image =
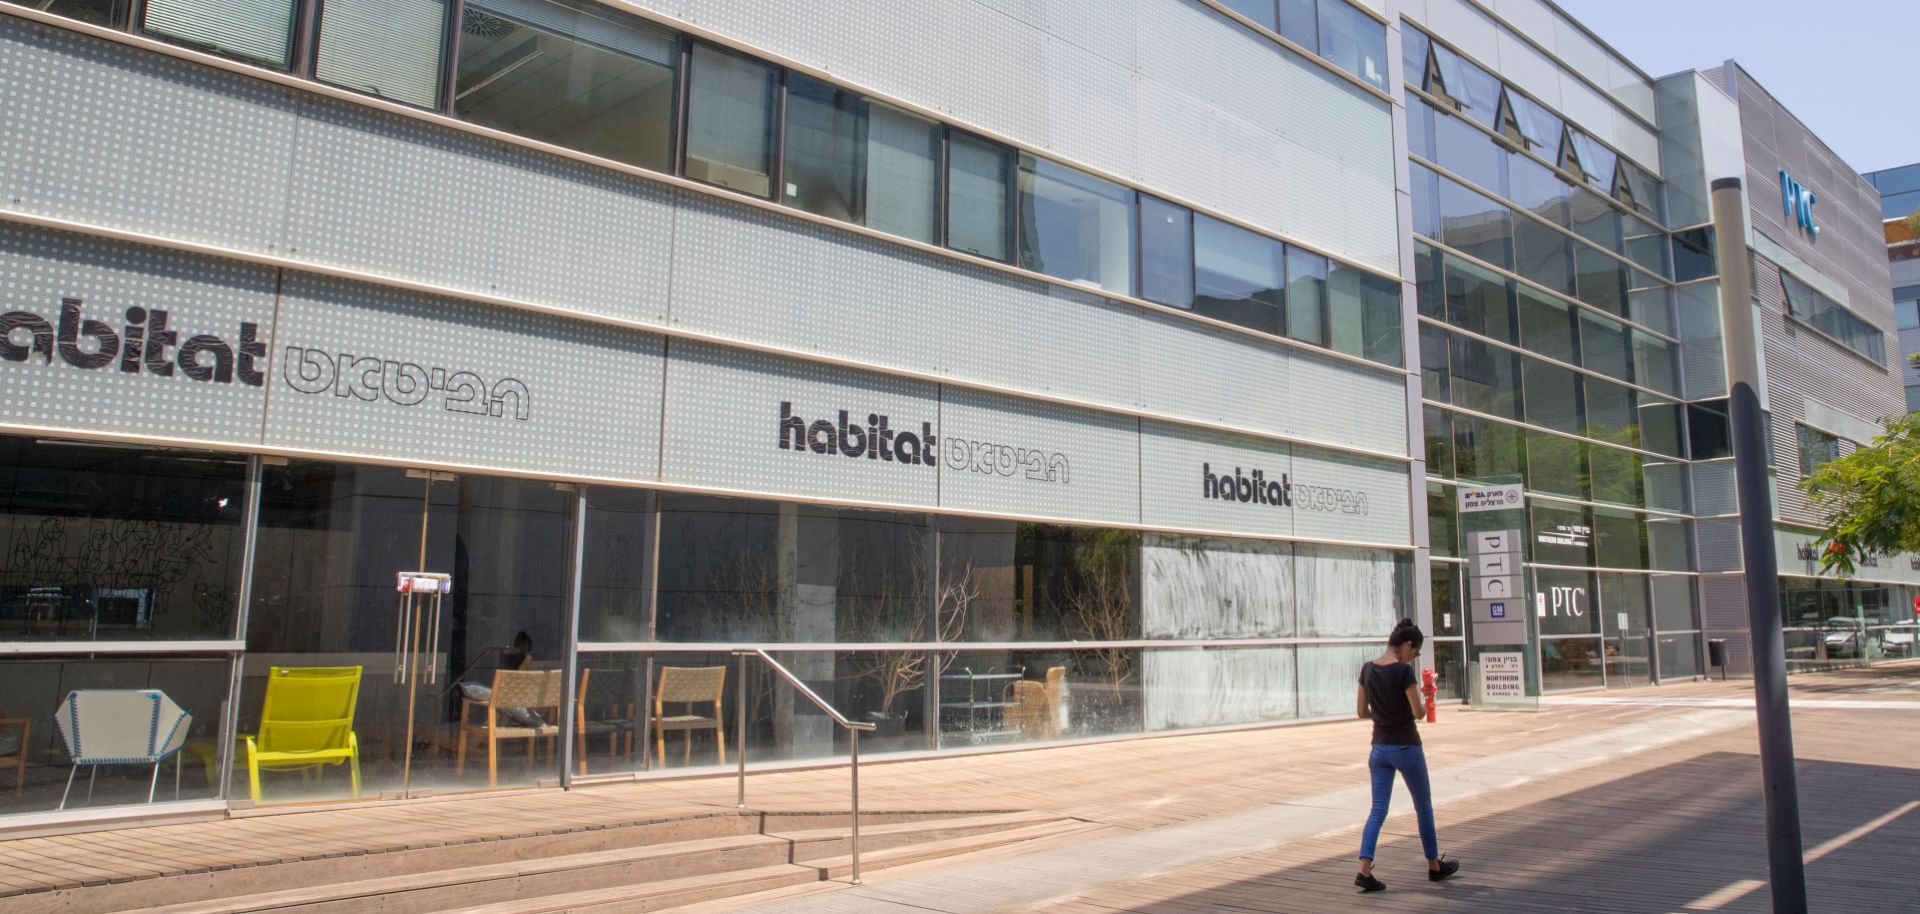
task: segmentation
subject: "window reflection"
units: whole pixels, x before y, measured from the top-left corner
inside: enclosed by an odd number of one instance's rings
[[[693,49],[687,107],[686,176],[755,196],[769,197],[774,155],[775,97],[780,77],[777,68],[732,52],[699,43]]]
[[[1207,216],[1195,216],[1196,313],[1277,335],[1284,331],[1284,244]]]
[[[1062,279],[1128,295],[1133,294],[1134,226],[1135,191],[1053,162],[1024,153],[1020,156],[1019,187],[1021,222],[1020,266]]]

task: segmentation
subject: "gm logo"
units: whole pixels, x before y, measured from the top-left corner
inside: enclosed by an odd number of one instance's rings
[[[1817,236],[1820,231],[1813,218],[1813,207],[1817,202],[1817,197],[1782,169],[1779,173],[1780,177],[1784,214],[1808,232]]]

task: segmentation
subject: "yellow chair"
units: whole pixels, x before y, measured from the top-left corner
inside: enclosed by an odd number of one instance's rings
[[[714,730],[718,765],[726,765],[726,746],[722,697],[724,692],[727,669],[724,665],[711,667],[663,667],[648,723],[655,737],[657,756],[665,766],[665,734],[670,731],[684,733],[684,764],[690,764],[694,730]],[[694,706],[708,703],[713,705],[712,716],[696,714]],[[682,705],[682,713],[673,715],[666,714],[668,704]]]
[[[262,802],[260,771],[314,770],[323,765],[349,764],[353,796],[358,796],[362,787],[357,738],[353,726],[363,667],[290,668],[271,668],[258,734],[242,734],[240,740],[248,770],[251,800]]]

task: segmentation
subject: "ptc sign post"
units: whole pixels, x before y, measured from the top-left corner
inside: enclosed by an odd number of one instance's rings
[[[1474,660],[1470,674],[1472,706],[1477,707],[1532,707],[1526,662],[1531,646],[1522,526],[1525,521],[1525,499],[1522,485],[1512,484],[1460,489],[1458,509],[1466,531],[1466,558],[1463,583],[1468,603],[1468,636]]]

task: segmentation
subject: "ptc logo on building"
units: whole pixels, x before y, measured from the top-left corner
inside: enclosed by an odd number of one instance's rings
[[[1779,173],[1780,177],[1784,212],[1786,217],[1811,234],[1817,236],[1821,228],[1814,222],[1813,208],[1817,201],[1817,196],[1782,169]]]

